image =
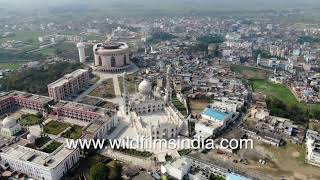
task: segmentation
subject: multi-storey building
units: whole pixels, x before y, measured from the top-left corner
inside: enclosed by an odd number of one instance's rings
[[[1,160],[8,163],[12,171],[20,172],[29,176],[40,180],[59,180],[79,161],[80,157],[80,149],[70,149],[66,148],[63,144],[52,153],[48,153],[38,150],[27,147],[22,145],[24,140],[20,140],[19,143],[6,147],[0,152]]]
[[[308,130],[307,135],[306,141],[307,149],[307,154],[306,159],[309,164],[314,165],[320,167],[320,135],[319,133],[314,131]]]
[[[66,75],[62,78],[48,85],[48,90],[49,96],[53,98],[55,102],[56,101],[63,100],[69,98],[73,95],[74,95],[80,91],[89,84],[89,71],[84,69],[79,69],[67,75]]]
[[[18,91],[10,91],[12,92],[5,93],[1,95],[0,96],[0,115],[14,111],[17,109],[21,108],[25,108],[35,110],[41,112],[45,112],[47,107],[48,103],[52,102],[52,98],[51,98],[44,96],[27,93]]]

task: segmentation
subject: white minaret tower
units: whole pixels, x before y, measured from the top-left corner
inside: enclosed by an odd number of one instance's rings
[[[257,63],[256,61],[257,65],[258,66],[259,66],[261,61],[261,54],[258,54],[257,59]]]
[[[125,103],[124,110],[127,115],[129,114],[129,100],[127,86],[126,77],[127,73],[125,71],[123,74],[123,95]]]
[[[168,67],[167,69],[166,84],[165,99],[168,103],[171,102],[172,96],[171,81],[171,77],[170,79],[171,75],[171,67]]]
[[[77,46],[79,53],[79,57],[80,63],[85,63],[85,44],[80,41],[77,45]]]

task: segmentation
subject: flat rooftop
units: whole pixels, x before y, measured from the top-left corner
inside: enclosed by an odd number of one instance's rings
[[[9,91],[11,92],[1,94],[0,96],[0,100],[5,99],[9,97],[18,97],[28,99],[33,101],[37,101],[45,104],[53,100],[51,99],[53,98],[51,98],[47,96],[43,96],[29,93],[18,91]]]
[[[78,69],[74,71],[68,74],[67,74],[63,77],[49,84],[48,87],[54,87],[61,86],[68,82],[71,79],[73,79],[77,77],[86,72],[88,72],[88,70],[84,69]]]
[[[61,101],[56,104],[55,103],[55,107],[64,107],[74,109],[85,111],[95,112],[97,113],[101,112],[100,113],[104,112],[104,109],[99,107],[89,105],[78,103],[66,101]]]
[[[2,152],[2,153],[7,155],[15,159],[18,159],[22,161],[27,161],[38,165],[44,167],[54,168],[55,167],[74,151],[74,149],[68,149],[62,145],[54,152],[50,154],[45,153],[40,151],[18,145],[17,146],[8,148],[8,149]]]
[[[106,43],[100,43],[95,46],[98,48],[109,50],[112,50],[123,49],[129,46],[126,45],[128,44],[117,42],[110,42]]]
[[[222,112],[218,110],[211,108],[206,108],[203,112],[203,113],[201,114],[206,115],[212,118],[216,119],[220,121],[224,121],[226,118],[227,117],[229,116],[229,113]]]

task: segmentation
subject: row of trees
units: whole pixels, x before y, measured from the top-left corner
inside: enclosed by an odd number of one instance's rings
[[[290,119],[300,124],[306,124],[309,120],[310,119],[320,119],[320,109],[316,107],[312,107],[312,105],[298,104],[286,104],[282,101],[281,100],[274,97],[268,97],[266,100],[267,106],[270,111],[271,115]]]

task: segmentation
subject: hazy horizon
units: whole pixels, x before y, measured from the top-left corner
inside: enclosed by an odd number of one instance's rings
[[[45,1],[41,0],[9,0],[11,1],[4,0],[0,0],[0,6],[4,9],[8,10],[23,9],[29,9],[50,8],[62,6],[72,7],[73,6],[85,5],[92,8],[104,8],[100,6],[105,6],[105,8],[121,8],[122,6],[127,8],[129,7],[136,8],[140,6],[147,8],[164,9],[168,8],[189,9],[199,9],[208,10],[212,9],[233,10],[262,10],[296,8],[303,8],[307,7],[314,8],[320,8],[320,0],[267,0],[269,1],[261,0],[196,0],[134,0],[136,1],[128,0],[110,0],[106,1],[102,0],[89,0],[91,1],[83,0],[49,0]]]

